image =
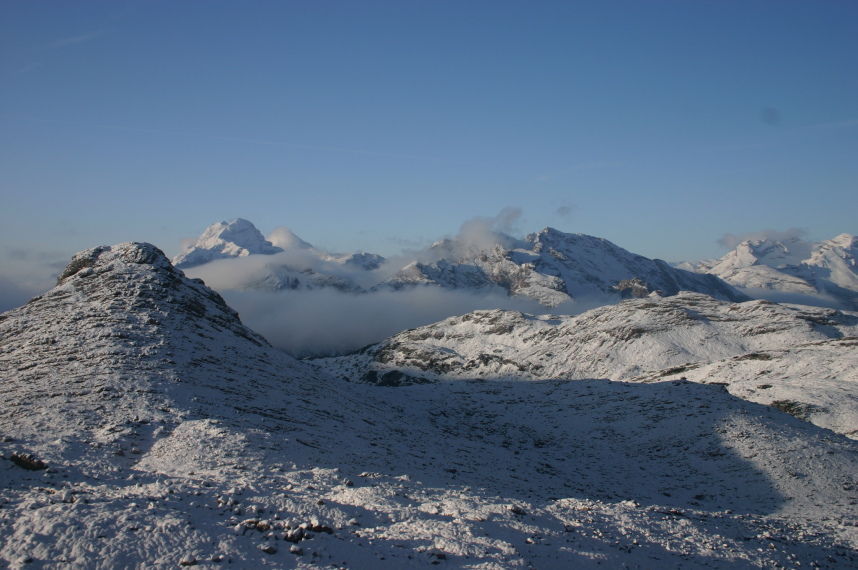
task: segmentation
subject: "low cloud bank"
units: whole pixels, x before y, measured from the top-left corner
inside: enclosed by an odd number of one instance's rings
[[[739,234],[726,233],[716,242],[723,247],[730,250],[734,249],[741,243],[749,240],[753,241],[760,240],[786,241],[793,239],[801,239],[806,233],[806,231],[798,228],[791,228],[785,231],[769,230]]]
[[[594,306],[577,303],[569,303],[549,309],[532,300],[520,298],[511,298],[500,292],[482,294],[447,290],[431,286],[426,286],[402,291],[381,291],[365,294],[351,294],[328,289],[304,291],[284,291],[275,293],[255,291],[222,291],[224,298],[240,315],[243,322],[252,329],[266,337],[275,347],[297,357],[343,354],[377,342],[404,330],[437,322],[446,318],[480,309],[499,309],[514,310],[534,314],[560,314],[579,313]]]
[[[762,288],[736,288],[754,299],[762,299],[778,303],[787,304],[795,304],[844,310],[852,310],[846,303],[833,297],[822,294],[807,294],[774,290]]]

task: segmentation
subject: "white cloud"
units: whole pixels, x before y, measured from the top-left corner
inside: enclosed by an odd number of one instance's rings
[[[356,350],[404,330],[433,323],[451,316],[464,314],[474,310],[501,308],[539,314],[547,310],[532,300],[508,297],[502,294],[481,294],[446,290],[432,285],[401,291],[381,291],[364,294],[351,294],[328,289],[305,291],[286,291],[275,293],[240,291],[227,291],[223,293],[225,300],[238,311],[244,323],[267,338],[274,346],[296,356],[305,356],[344,353]]]
[[[742,242],[750,240],[761,240],[784,241],[795,239],[799,239],[806,234],[805,230],[797,228],[791,228],[785,231],[767,230],[737,234],[727,233],[717,240],[717,243],[723,247],[732,250]]]

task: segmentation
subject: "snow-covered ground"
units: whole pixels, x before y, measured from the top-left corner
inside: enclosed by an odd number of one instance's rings
[[[57,288],[19,309],[0,315],[0,372],[5,400],[0,416],[0,563],[10,567],[72,567],[95,568],[199,566],[233,568],[585,568],[592,567],[683,568],[854,567],[858,560],[858,442],[768,406],[731,395],[722,386],[673,379],[629,382],[591,379],[454,378],[427,384],[378,386],[287,357],[246,328],[214,292],[176,271],[156,248],[143,244],[123,244],[78,254],[61,277]],[[831,330],[855,325],[829,314]]]
[[[607,378],[619,381],[646,382],[685,378],[698,382],[725,385],[732,394],[762,404],[774,404],[816,424],[856,438],[858,432],[858,313],[795,305],[780,305],[762,300],[739,303],[722,302],[697,293],[682,292],[677,296],[627,300],[617,305],[601,307],[576,316],[534,316],[512,311],[477,311],[397,334],[379,344],[350,355],[316,360],[332,374],[375,384],[403,384],[472,378],[526,380]]]

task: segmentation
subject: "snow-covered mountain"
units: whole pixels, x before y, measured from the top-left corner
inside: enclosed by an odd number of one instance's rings
[[[9,566],[100,568],[193,565],[294,568],[525,568],[666,567],[759,568],[781,566],[853,567],[858,561],[858,443],[774,409],[737,398],[718,387],[683,381],[626,383],[603,380],[461,380],[392,388],[356,382],[281,354],[245,326],[216,293],[174,269],[160,251],[150,245],[128,243],[79,253],[60,277],[57,287],[20,308],[0,315],[0,377],[5,395],[0,420],[0,561]],[[831,312],[831,330],[852,326]]]
[[[242,257],[258,254],[253,262],[230,266],[229,289],[308,290],[329,287],[350,292],[364,292],[364,283],[372,290],[399,290],[424,285],[440,286],[445,289],[516,296],[534,300],[549,308],[567,301],[584,299],[611,302],[621,298],[644,296],[654,291],[671,295],[683,290],[697,291],[725,300],[740,301],[748,298],[716,277],[677,269],[660,260],[652,260],[629,252],[604,239],[580,234],[568,234],[549,228],[520,240],[499,233],[480,243],[460,238],[442,240],[414,256],[425,261],[412,261],[390,278],[378,271],[380,281],[373,284],[366,274],[382,266],[386,260],[377,254],[331,254],[317,249],[285,228],[279,228],[266,240],[250,222],[236,218],[233,222],[212,225],[194,245],[172,260],[177,267],[187,269],[218,259]],[[194,270],[195,274],[208,279],[204,270]],[[216,288],[224,290],[217,279]]]
[[[780,387],[790,383],[790,398],[821,413],[811,418],[858,439],[858,314],[804,306],[785,306],[761,300],[736,304],[720,301],[698,293],[683,292],[675,296],[628,300],[616,305],[601,307],[576,316],[534,316],[512,311],[478,311],[401,333],[357,353],[318,361],[335,374],[375,384],[395,385],[480,378],[522,380],[606,378],[617,381],[690,377],[697,381],[731,385],[732,393],[767,405],[786,397]],[[756,373],[757,384],[769,384],[757,393],[749,384],[735,379],[731,369],[751,367]]]
[[[520,241],[499,235],[499,243],[489,248],[475,248],[450,240],[439,242],[432,247],[438,260],[430,263],[413,262],[381,285],[397,289],[419,285],[435,285],[452,289],[500,290],[512,295],[534,299],[549,308],[570,300],[585,298],[603,298],[640,297],[656,291],[672,295],[684,290],[697,291],[723,300],[740,301],[749,299],[719,279],[674,268],[660,260],[652,260],[629,252],[604,239],[580,234],[567,234],[549,227]]]
[[[188,268],[206,263],[216,259],[235,257],[241,257],[254,254],[274,254],[284,251],[283,248],[277,247],[263,237],[257,228],[250,222],[239,217],[229,222],[216,223],[208,227],[198,239],[184,251],[173,258],[172,263],[176,268]]]
[[[721,259],[689,264],[688,268],[698,272],[715,275],[736,287],[755,291],[757,296],[768,291],[804,295],[803,301],[814,303],[813,296],[821,297],[820,301],[832,301],[850,310],[858,310],[858,238],[849,234],[842,234],[832,239],[819,242],[809,242],[796,238],[781,240],[762,239],[744,241]]]
[[[384,257],[375,254],[361,253],[330,253],[319,250],[284,227],[277,228],[266,240],[251,222],[238,218],[228,222],[220,222],[208,227],[198,240],[172,260],[175,267],[205,276],[212,273],[198,268],[212,261],[254,257],[238,266],[229,265],[229,289],[257,289],[269,291],[292,290],[310,290],[330,287],[341,291],[361,293],[364,289],[351,278],[350,273],[375,270],[385,262]],[[225,266],[215,264],[214,273],[222,273]],[[214,283],[221,284],[221,279],[214,279]]]

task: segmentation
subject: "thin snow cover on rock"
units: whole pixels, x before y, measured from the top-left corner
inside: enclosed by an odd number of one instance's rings
[[[729,253],[719,260],[712,260],[686,265],[690,270],[715,275],[752,296],[782,302],[793,302],[854,310],[858,309],[858,237],[844,233],[832,239],[819,242],[802,241],[797,235],[765,237],[743,240]]]
[[[789,407],[783,402],[792,402],[800,417],[858,439],[858,314],[822,308],[780,305],[762,300],[732,304],[699,294],[686,292],[670,297],[627,300],[619,304],[594,309],[577,316],[534,315],[502,310],[478,311],[400,333],[351,355],[315,361],[334,373],[371,384],[398,385],[466,379],[493,379],[528,380],[605,378],[634,382],[684,378],[728,386],[731,393],[758,403]]]
[[[513,380],[497,378],[394,387],[363,384],[286,356],[244,326],[216,293],[174,269],[154,246],[131,243],[93,249],[75,256],[56,288],[18,309],[0,315],[0,371],[5,403],[0,412],[0,560],[10,566],[97,568],[220,565],[242,568],[401,568],[408,567],[493,568],[697,567],[852,566],[857,565],[858,443],[777,409],[736,398],[720,387],[684,381],[634,383],[603,380]],[[832,329],[847,326],[831,315]]]

